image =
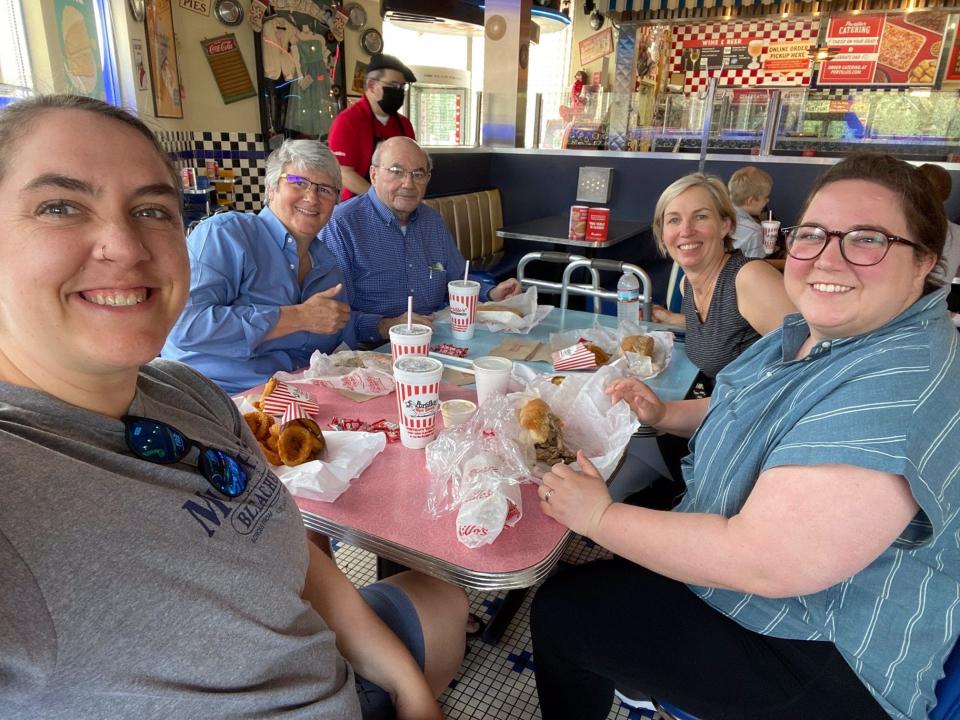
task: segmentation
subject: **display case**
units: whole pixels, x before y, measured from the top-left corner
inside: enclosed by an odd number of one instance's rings
[[[858,148],[889,152],[909,160],[951,160],[960,150],[960,90],[840,90],[719,88],[697,94],[667,93],[658,97],[649,123],[639,122],[640,116],[651,113],[631,112],[628,128],[616,128],[612,123],[611,109],[623,103],[638,109],[646,99],[635,93],[621,96],[610,94],[602,110],[589,118],[579,117],[565,127],[563,147],[570,149],[611,149],[610,133],[627,132],[627,149],[636,151],[770,155],[839,156]]]
[[[956,91],[911,90],[895,92],[822,90],[789,92],[783,94],[773,146],[773,155],[839,155],[858,148],[889,152],[905,159],[922,160],[945,160],[960,148],[960,94]]]

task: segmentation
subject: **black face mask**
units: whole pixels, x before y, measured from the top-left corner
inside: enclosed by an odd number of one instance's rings
[[[399,110],[403,105],[405,94],[404,89],[390,86],[382,86],[383,93],[381,98],[378,103],[382,111],[387,114],[392,114]]]

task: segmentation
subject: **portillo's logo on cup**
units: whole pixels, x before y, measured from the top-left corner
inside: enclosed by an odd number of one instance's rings
[[[448,283],[449,307],[453,338],[459,340],[467,340],[473,337],[480,286],[478,282],[470,280],[456,280]]]
[[[438,397],[424,396],[408,397],[404,402],[409,417],[416,420],[431,419],[431,427],[434,418],[439,407],[439,401]]]
[[[434,437],[436,426],[436,420],[440,405],[439,396],[439,387],[443,371],[443,364],[433,358],[414,355],[399,357],[393,364],[399,417],[401,443],[406,447],[416,449],[425,447]]]

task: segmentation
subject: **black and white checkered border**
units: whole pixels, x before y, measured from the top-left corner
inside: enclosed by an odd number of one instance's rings
[[[220,168],[233,170],[236,179],[233,202],[234,209],[241,211],[258,211],[262,208],[265,161],[268,154],[261,133],[197,131],[162,131],[157,133],[158,138],[178,167],[196,166],[201,168],[207,159],[216,160]]]

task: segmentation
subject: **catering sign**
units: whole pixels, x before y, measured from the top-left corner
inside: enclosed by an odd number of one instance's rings
[[[826,35],[826,44],[834,58],[822,63],[818,79],[818,85],[847,85],[868,84],[872,82],[877,60],[885,16],[879,14],[850,17],[836,17],[830,19]]]
[[[833,57],[822,64],[818,85],[933,85],[943,46],[943,37],[947,16],[943,11],[936,10],[905,15],[875,15],[832,18],[828,28],[826,43]]]

